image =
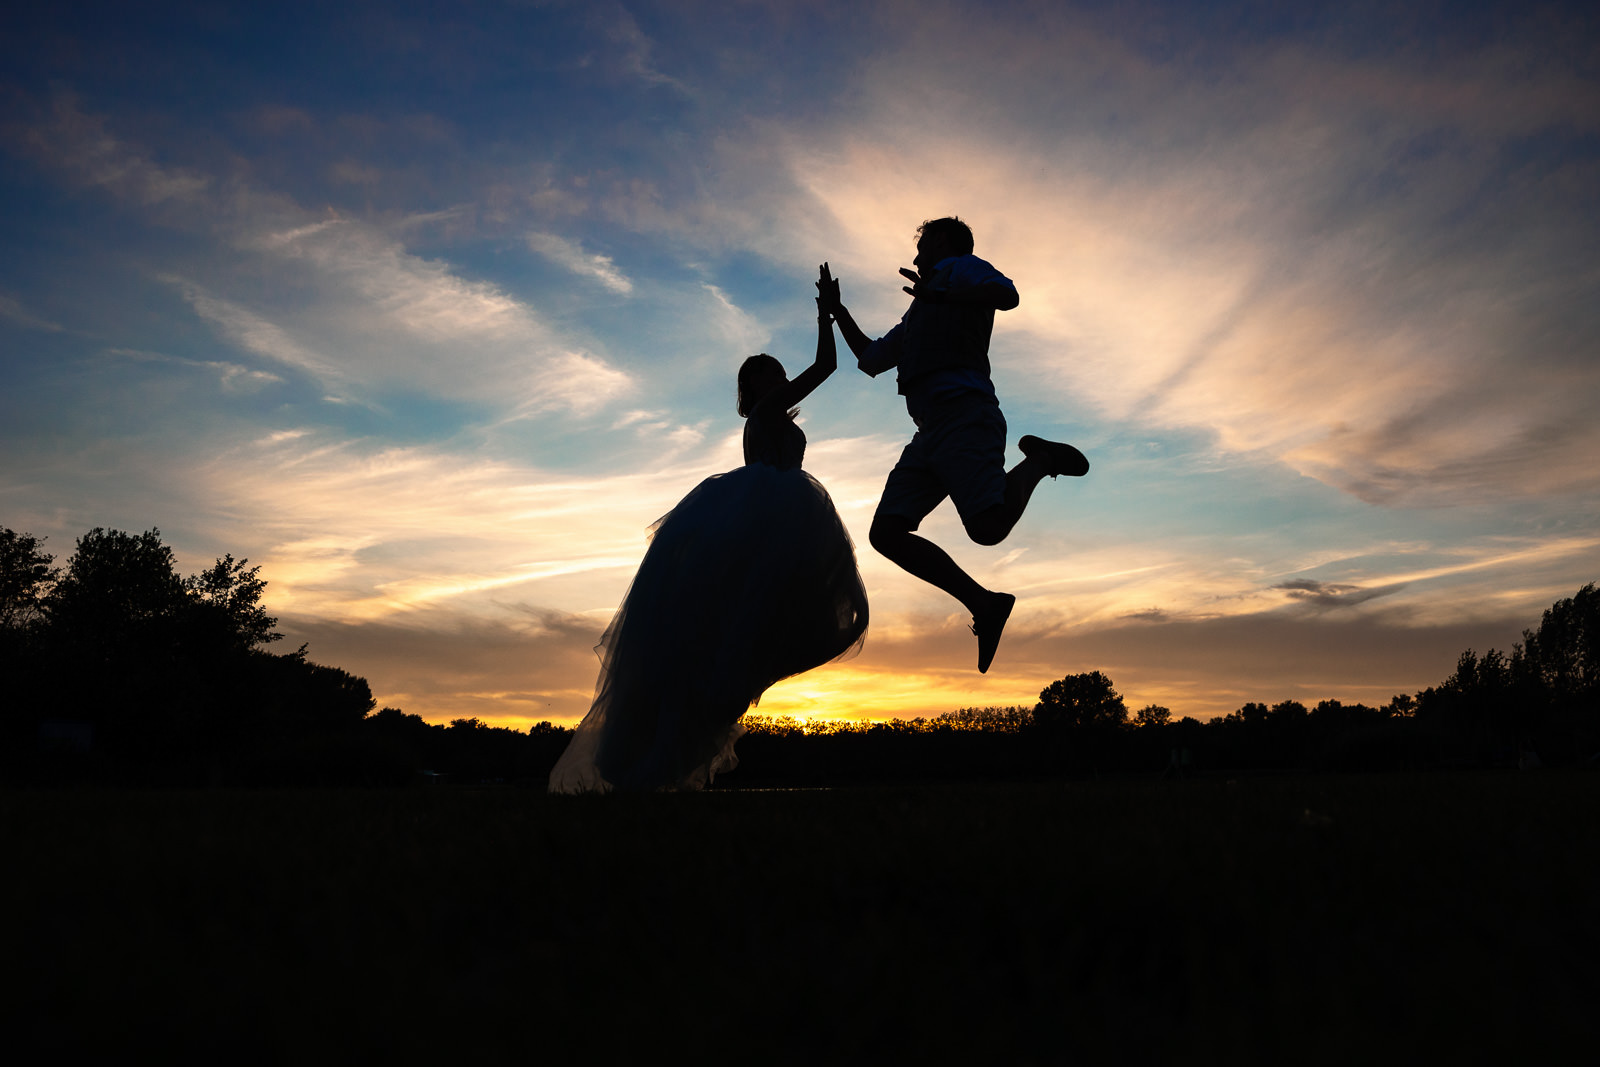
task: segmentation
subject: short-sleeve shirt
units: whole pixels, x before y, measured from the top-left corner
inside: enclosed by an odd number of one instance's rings
[[[994,312],[990,307],[915,299],[899,323],[884,336],[872,342],[857,364],[872,377],[892,367],[898,367],[899,392],[908,397],[943,400],[970,391],[994,396],[987,353]],[[976,256],[968,254],[941,259],[924,283],[928,288],[947,292],[997,282],[1015,290],[1015,285],[992,265]]]

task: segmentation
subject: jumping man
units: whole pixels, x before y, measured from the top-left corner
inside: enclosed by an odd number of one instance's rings
[[[1017,443],[1025,458],[1008,472],[1004,467],[1007,426],[991,380],[988,350],[995,312],[1017,308],[1020,299],[1014,284],[987,262],[974,255],[971,229],[956,216],[926,221],[919,227],[914,270],[901,268],[912,302],[900,322],[879,340],[868,339],[839,300],[837,281],[822,295],[861,371],[872,377],[897,366],[898,390],[917,429],[888,478],[868,536],[874,548],[905,570],[949,593],[970,611],[978,644],[978,670],[988,671],[1016,597],[982,587],[934,543],[915,534],[921,520],[948,496],[953,500],[969,538],[985,546],[1002,542],[1020,519],[1038,482],[1047,475],[1083,476],[1089,468],[1088,460],[1073,446],[1024,435]]]

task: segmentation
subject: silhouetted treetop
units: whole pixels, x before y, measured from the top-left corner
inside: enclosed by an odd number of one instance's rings
[[[1553,695],[1564,698],[1600,693],[1600,593],[1592,582],[1581,588],[1575,596],[1559,601],[1546,610],[1537,629],[1523,631],[1523,642],[1514,648],[1512,659],[1515,673]]]
[[[50,566],[55,558],[42,549],[44,538],[35,538],[26,533],[18,534],[8,528],[0,528],[0,630],[30,625],[40,618],[44,598],[59,576],[59,570]]]
[[[152,529],[139,535],[97,528],[81,537],[64,573],[51,591],[45,605],[53,630],[98,643],[120,643],[132,633],[176,617],[187,603],[183,582],[177,574],[172,550],[160,541],[159,530]]]
[[[230,553],[217,560],[211,568],[184,580],[185,591],[193,598],[196,609],[204,615],[214,616],[217,630],[229,634],[240,647],[248,648],[280,640],[283,634],[272,631],[278,620],[267,615],[260,602],[267,583],[259,577],[260,566],[246,569],[247,560],[236,561]]]
[[[1135,714],[1132,724],[1138,727],[1158,727],[1167,725],[1171,720],[1171,710],[1161,705],[1151,704],[1139,709]]]
[[[1040,701],[1034,711],[1035,720],[1042,726],[1087,727],[1120,727],[1127,722],[1128,714],[1122,696],[1116,692],[1110,679],[1099,671],[1071,675],[1050,684],[1040,694]]]
[[[41,602],[55,640],[81,646],[92,643],[108,650],[155,641],[183,643],[218,651],[224,648],[246,650],[281,638],[273,629],[277,620],[267,615],[260,603],[266,584],[255,569],[228,554],[197,575],[183,578],[177,572],[173,553],[155,527],[139,535],[97,528],[81,537],[64,573]]]

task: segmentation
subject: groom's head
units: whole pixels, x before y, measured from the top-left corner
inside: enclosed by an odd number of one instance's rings
[[[954,256],[972,254],[974,246],[973,237],[967,224],[955,216],[924,221],[917,230],[917,254],[915,265],[923,272],[931,271],[941,260]]]

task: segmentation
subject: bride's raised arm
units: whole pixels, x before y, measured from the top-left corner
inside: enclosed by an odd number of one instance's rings
[[[762,401],[763,406],[768,404],[784,410],[794,407],[833,374],[837,367],[837,354],[832,311],[839,303],[839,284],[830,274],[828,265],[824,262],[819,269],[817,308],[818,332],[816,354],[812,365],[776,391],[774,396]]]

